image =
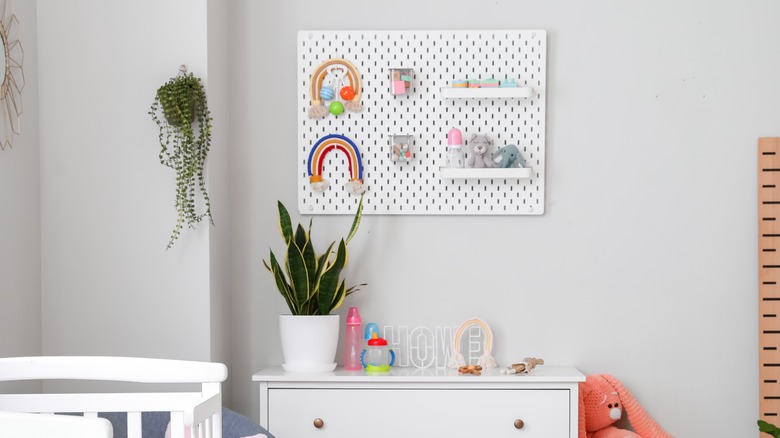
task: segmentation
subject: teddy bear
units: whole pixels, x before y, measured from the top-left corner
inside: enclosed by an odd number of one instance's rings
[[[491,158],[489,150],[493,143],[487,135],[473,134],[469,142],[472,152],[467,159],[466,163],[468,167],[477,168],[495,167],[495,164]]]
[[[586,376],[586,381],[579,384],[579,438],[673,438],[662,429],[646,412],[638,403],[631,394],[614,376],[604,374]],[[614,423],[621,418],[625,410],[630,423],[635,432],[615,427]]]

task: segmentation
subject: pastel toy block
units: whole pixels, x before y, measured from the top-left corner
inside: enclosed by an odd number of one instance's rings
[[[392,81],[391,90],[392,94],[404,94],[406,93],[406,89],[405,82],[400,80],[396,81]]]

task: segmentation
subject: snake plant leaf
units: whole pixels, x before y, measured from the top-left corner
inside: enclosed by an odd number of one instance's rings
[[[298,224],[295,233],[294,237],[296,246],[300,249],[303,250],[308,241],[308,235],[300,224]]]
[[[275,279],[278,290],[285,300],[289,308],[293,308],[294,306],[291,293],[290,286],[287,281],[285,275],[274,254],[273,251],[270,251],[270,258],[271,268],[263,259],[263,263],[268,270],[271,271]]]
[[[288,244],[292,238],[292,225],[289,213],[284,205],[278,200],[279,222],[280,230],[283,238],[286,244]]]
[[[294,240],[291,240],[288,246],[286,262],[287,273],[290,278],[290,284],[293,300],[297,304],[295,314],[301,314],[296,312],[301,312],[302,305],[306,303],[311,295],[310,286],[308,281],[309,277],[303,255],[301,251],[296,245]]]
[[[319,288],[319,307],[321,312],[326,311],[322,314],[329,314],[331,309],[330,306],[335,301],[340,275],[348,259],[346,245],[343,238],[339,244],[335,259],[324,270],[320,279]]]
[[[346,295],[344,296],[348,296],[360,290],[359,288],[367,285],[367,283],[362,283],[357,285],[351,286],[352,287],[346,289]]]
[[[336,242],[332,242],[324,253],[320,255],[317,261],[317,269],[315,277],[317,282],[315,288],[315,289],[319,289],[319,282],[325,269],[329,264],[329,259],[332,254],[332,249]]]
[[[311,294],[316,294],[318,281],[317,276],[318,271],[316,254],[313,248],[311,240],[308,240],[302,250],[302,254],[309,278],[308,277],[309,287]]]
[[[342,280],[332,303],[330,303],[328,313],[337,308],[341,306],[346,296],[346,289],[345,280]]]
[[[345,242],[348,244],[356,233],[360,223],[362,215],[363,204],[362,203],[363,199],[363,195],[361,195],[357,211],[353,220],[353,222]]]
[[[762,420],[757,421],[759,427],[759,431],[766,433],[776,438],[780,438],[780,428],[779,428],[773,424],[767,422]]]

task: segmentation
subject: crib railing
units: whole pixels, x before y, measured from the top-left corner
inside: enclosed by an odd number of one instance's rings
[[[0,358],[0,381],[44,380],[59,380],[121,382],[168,385],[183,383],[200,384],[200,390],[146,392],[124,391],[107,393],[86,391],[61,393],[0,394],[0,411],[36,413],[75,413],[94,418],[100,413],[121,412],[127,413],[127,438],[142,438],[142,412],[171,412],[171,438],[184,438],[186,428],[191,428],[191,438],[221,438],[222,424],[221,382],[227,378],[227,367],[219,363],[143,358],[119,357],[60,356],[28,357]]]

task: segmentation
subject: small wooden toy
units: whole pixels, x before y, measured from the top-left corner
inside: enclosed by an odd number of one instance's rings
[[[471,327],[475,326],[481,329],[484,340],[483,354],[478,358],[478,364],[481,368],[488,369],[496,368],[497,364],[492,356],[492,332],[489,326],[484,321],[474,318],[465,321],[460,325],[455,334],[453,340],[453,353],[448,363],[449,368],[460,368],[464,366],[468,367],[469,365],[460,350],[462,337]]]
[[[319,65],[311,75],[310,86],[310,97],[312,101],[312,105],[308,113],[308,118],[323,118],[330,113],[336,115],[343,113],[344,109],[355,112],[363,111],[360,102],[362,90],[361,78],[355,67],[348,61],[339,58],[328,60]],[[349,86],[354,94],[351,99],[343,99],[341,112],[334,112],[322,102],[330,94],[331,99],[335,97],[335,90],[340,90]],[[330,92],[325,91],[326,87],[330,87]]]
[[[502,374],[527,374],[531,372],[538,365],[544,365],[544,360],[536,358],[529,357],[523,359],[522,362],[513,364],[511,366],[501,370]]]

